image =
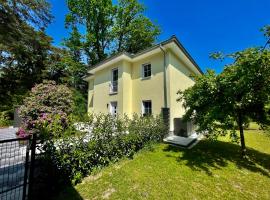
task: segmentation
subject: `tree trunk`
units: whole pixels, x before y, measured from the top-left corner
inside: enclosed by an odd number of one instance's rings
[[[246,156],[246,148],[244,135],[243,122],[242,115],[240,112],[238,115],[238,124],[240,133],[241,149],[243,158],[244,157]]]

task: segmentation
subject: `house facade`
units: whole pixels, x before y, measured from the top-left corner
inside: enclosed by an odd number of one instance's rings
[[[121,114],[125,114],[131,117],[133,113],[145,115],[150,114],[157,115],[161,114],[162,108],[168,108],[170,115],[169,121],[170,127],[170,131],[174,131],[177,134],[180,130],[181,118],[185,112],[180,102],[175,101],[178,97],[177,92],[180,90],[184,90],[193,85],[194,81],[191,76],[203,74],[201,70],[175,36],[169,39],[134,55],[126,53],[121,53],[105,60],[90,68],[88,76],[84,80],[88,82],[88,113],[111,113],[112,115]],[[188,132],[192,132],[192,126],[187,125]]]

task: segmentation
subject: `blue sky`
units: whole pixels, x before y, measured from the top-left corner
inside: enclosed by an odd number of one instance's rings
[[[265,25],[270,23],[270,0],[206,0],[147,0],[140,0],[147,8],[145,15],[161,27],[162,32],[158,39],[160,41],[167,39],[172,35],[176,35],[202,69],[204,72],[208,68],[213,69],[217,72],[220,72],[225,63],[214,61],[209,58],[209,54],[216,51],[221,51],[225,53],[231,53],[249,47],[263,45],[266,41],[262,34],[259,30]],[[67,8],[64,0],[49,0],[52,5],[52,13],[55,17],[53,23],[48,27],[47,32],[54,40],[54,45],[60,45],[64,37],[67,37],[68,32],[64,27],[64,21]]]

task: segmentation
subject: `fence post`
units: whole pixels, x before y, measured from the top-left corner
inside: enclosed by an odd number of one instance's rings
[[[28,182],[28,177],[29,161],[29,154],[30,142],[30,138],[28,138],[28,145],[26,147],[26,151],[25,166],[24,177],[23,192],[22,200],[25,200],[26,198],[26,194]]]
[[[37,134],[33,134],[32,138],[31,147],[31,157],[30,166],[29,183],[28,196],[28,200],[32,200],[33,190],[34,173],[35,163],[35,158],[36,146]]]

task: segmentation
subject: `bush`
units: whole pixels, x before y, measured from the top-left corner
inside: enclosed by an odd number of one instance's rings
[[[127,116],[121,117],[113,117],[110,115],[102,115],[90,116],[86,121],[85,125],[92,127],[91,135],[87,134],[80,136],[64,137],[59,140],[49,142],[43,147],[46,152],[47,159],[51,159],[51,161],[65,177],[69,177],[70,182],[71,180],[74,185],[95,169],[107,165],[111,162],[115,162],[124,157],[132,157],[134,153],[141,149],[151,142],[156,142],[161,140],[166,133],[166,128],[160,117],[141,117],[135,114],[131,120]]]
[[[0,127],[5,127],[10,125],[10,121],[7,113],[5,112],[0,112]]]
[[[83,118],[86,113],[87,115],[87,93],[83,94],[79,91],[77,90],[73,90],[73,97],[74,101],[73,108],[73,115],[80,117],[78,118]]]
[[[22,128],[26,130],[28,134],[33,134],[39,132],[41,127],[46,123],[55,123],[51,120],[54,120],[56,115],[61,120],[61,124],[65,124],[67,120],[67,116],[72,112],[73,103],[72,96],[72,92],[67,86],[63,85],[58,85],[53,81],[44,81],[44,82],[33,87],[28,97],[26,97],[22,106],[20,107],[19,112],[22,119],[23,126]]]

